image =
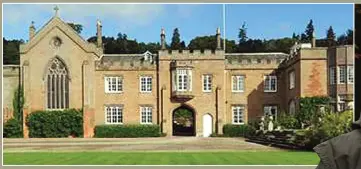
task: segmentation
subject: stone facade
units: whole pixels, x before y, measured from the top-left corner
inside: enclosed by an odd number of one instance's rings
[[[195,136],[203,136],[203,115],[211,116],[212,132],[221,133],[224,124],[235,123],[234,107],[241,106],[242,118],[241,123],[246,123],[251,119],[260,117],[264,115],[265,107],[273,106],[277,112],[290,112],[290,102],[294,101],[297,110],[297,99],[301,97],[334,95],[335,91],[352,94],[353,90],[340,86],[336,89],[328,83],[329,79],[328,72],[332,58],[337,58],[337,63],[344,64],[342,58],[352,58],[352,46],[344,46],[332,48],[305,47],[295,45],[291,50],[290,54],[280,53],[226,53],[220,47],[220,30],[216,31],[218,41],[216,50],[195,51],[185,50],[181,51],[165,49],[165,33],[161,30],[161,39],[162,49],[156,54],[147,53],[141,54],[104,54],[101,42],[101,22],[96,23],[98,39],[97,45],[90,43],[83,39],[69,26],[56,15],[42,28],[37,32],[30,26],[30,41],[20,47],[21,59],[20,67],[22,83],[25,97],[24,116],[36,110],[49,109],[49,98],[54,90],[49,90],[49,69],[55,59],[64,64],[66,68],[68,82],[60,82],[68,85],[64,96],[68,102],[68,108],[83,108],[84,114],[84,137],[92,137],[94,133],[94,126],[111,123],[114,118],[124,124],[139,124],[143,121],[142,114],[143,107],[150,107],[152,113],[149,122],[160,125],[162,132],[169,136],[173,135],[173,112],[180,107],[184,107],[194,112],[195,124]],[[141,82],[143,76],[151,79],[143,83],[151,83],[151,88],[144,93]],[[267,84],[275,84],[275,88],[266,89],[265,78],[269,75],[275,76],[276,81],[268,80]],[[290,72],[294,72],[294,88],[290,89]],[[211,82],[205,92],[205,76],[211,77]],[[118,113],[122,112],[120,116],[113,117],[111,113]],[[27,136],[27,130],[25,125],[23,133]],[[184,72],[184,77],[177,77]],[[7,103],[11,97],[6,96]],[[243,81],[238,84],[234,81]],[[349,60],[345,63],[352,64]],[[61,85],[57,88],[63,89]]]
[[[13,103],[15,91],[17,90],[20,84],[20,70],[18,65],[4,65],[3,68],[3,88],[6,90],[3,90],[3,99],[4,97],[3,106],[3,121],[5,122],[10,119],[14,117],[14,112]]]

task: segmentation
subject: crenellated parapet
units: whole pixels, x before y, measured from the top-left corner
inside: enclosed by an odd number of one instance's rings
[[[175,60],[190,60],[194,59],[195,60],[202,60],[219,59],[223,59],[225,58],[224,51],[222,50],[210,50],[206,49],[208,50],[160,50],[159,53],[159,59],[162,60],[170,60],[168,59]]]
[[[156,64],[155,62],[157,55],[151,54],[148,52],[144,53],[146,54],[105,54],[100,60],[95,62],[96,71],[97,70],[147,70],[156,70]]]
[[[227,53],[229,54],[225,54],[226,60],[225,59],[226,65],[226,69],[242,69],[257,68],[274,69],[278,68],[281,63],[284,59],[288,57],[288,54],[282,53]]]

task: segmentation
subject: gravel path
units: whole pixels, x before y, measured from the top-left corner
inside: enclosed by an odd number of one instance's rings
[[[275,148],[247,142],[245,142],[243,138],[213,138],[191,137],[162,137],[158,138],[86,138],[64,138],[24,139],[4,139],[4,152],[15,152],[54,151],[59,152],[102,151],[148,151],[146,152],[153,151],[155,152],[160,151],[213,151],[282,151],[282,150]]]

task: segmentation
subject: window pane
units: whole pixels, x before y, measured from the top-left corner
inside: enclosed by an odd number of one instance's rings
[[[339,83],[345,83],[346,81],[346,67],[344,66],[340,66],[339,69]]]
[[[52,93],[51,88],[51,76],[49,75],[46,77],[48,78],[47,83],[47,96],[48,94],[47,101],[47,108],[49,108],[50,110],[51,106],[51,91]]]

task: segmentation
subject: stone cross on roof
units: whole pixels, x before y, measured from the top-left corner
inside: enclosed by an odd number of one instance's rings
[[[59,10],[58,6],[56,6],[54,7],[55,15],[56,16],[58,16],[58,12]]]

